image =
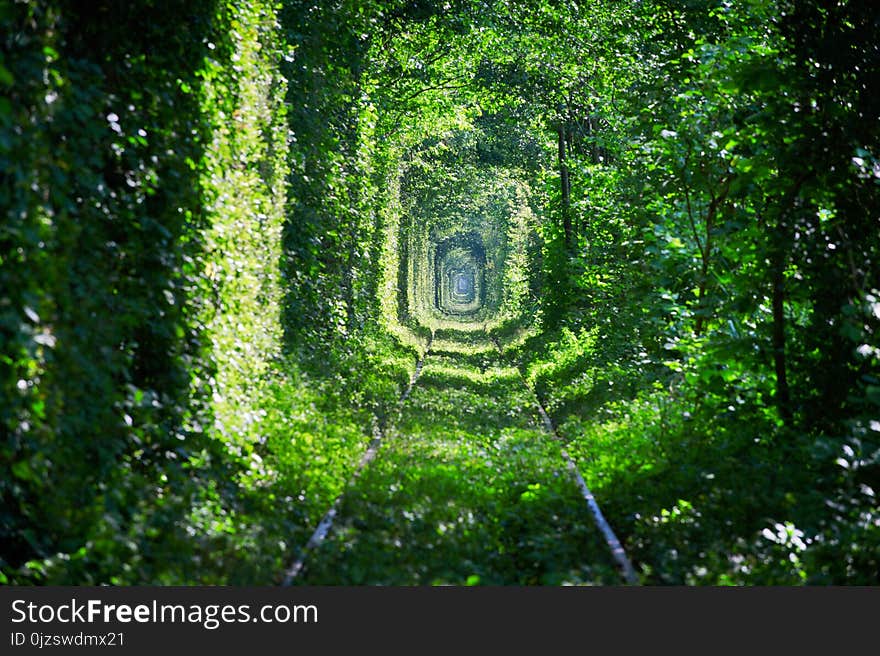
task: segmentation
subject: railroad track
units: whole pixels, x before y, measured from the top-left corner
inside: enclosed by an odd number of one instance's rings
[[[537,395],[520,372],[520,380],[536,407],[541,420],[543,432],[557,442],[569,476],[587,505],[592,519],[600,532],[625,584],[639,585],[638,576],[620,542],[604,516],[595,498],[586,484],[572,456],[567,452],[564,442]],[[281,586],[293,585],[303,571],[307,561],[323,543],[332,529],[345,495],[375,458],[387,435],[387,415],[377,419],[373,427],[373,437],[357,465],[351,478],[321,519],[305,545],[300,550],[296,559],[284,573]],[[424,354],[418,362],[408,385],[399,398],[396,408],[401,411],[418,382],[425,362],[432,354],[430,341]],[[496,341],[495,346],[503,357],[500,347]]]

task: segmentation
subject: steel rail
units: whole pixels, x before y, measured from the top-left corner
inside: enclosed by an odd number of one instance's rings
[[[639,578],[621,543],[605,518],[598,504],[578,468],[575,461],[565,448],[563,439],[558,433],[545,409],[538,398],[536,393],[526,385],[533,395],[546,431],[556,440],[560,443],[560,451],[566,463],[567,468],[588,505],[594,520],[619,567],[626,582],[631,585],[639,585]]]
[[[632,585],[640,585],[639,577],[619,540],[603,514],[594,496],[588,487],[574,459],[565,448],[565,441],[558,432],[536,392],[529,384],[522,372],[517,368],[522,383],[532,396],[537,407],[545,430],[551,437],[559,443],[561,454],[566,463],[567,468],[582,496],[587,503],[595,524],[600,531],[627,584]],[[503,358],[503,352],[497,340],[492,339],[499,353]]]
[[[387,414],[378,420],[373,428],[373,437],[357,465],[352,476],[319,522],[309,539],[299,552],[299,556],[285,572],[280,586],[285,587],[292,585],[303,569],[306,561],[311,552],[322,544],[332,527],[345,493],[358,478],[367,465],[374,459],[385,438]],[[409,397],[420,375],[425,359],[429,353],[433,336],[428,342],[424,353],[418,361],[414,372],[409,381],[408,385],[397,401],[398,411]]]

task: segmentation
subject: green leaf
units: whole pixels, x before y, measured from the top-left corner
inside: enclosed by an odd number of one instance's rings
[[[0,84],[7,86],[12,86],[14,83],[14,78],[10,71],[0,61]]]
[[[28,461],[20,461],[13,464],[11,468],[13,475],[20,479],[27,481],[35,480],[35,477]]]

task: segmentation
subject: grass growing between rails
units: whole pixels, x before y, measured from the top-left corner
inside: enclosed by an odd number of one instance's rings
[[[568,476],[557,444],[541,429],[534,402],[515,372],[475,382],[479,374],[451,375],[446,367],[435,366],[430,355],[418,383],[398,417],[393,417],[383,445],[376,458],[346,493],[335,525],[324,544],[310,555],[299,584],[487,585],[516,584],[598,584],[619,582],[619,575],[575,485]]]

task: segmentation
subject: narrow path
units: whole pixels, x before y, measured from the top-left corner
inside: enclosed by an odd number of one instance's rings
[[[458,376],[445,357],[427,355],[417,384],[403,397],[399,417],[389,419],[380,453],[373,453],[358,469],[358,475],[334,504],[319,539],[310,540],[305,553],[288,572],[287,583],[327,585],[524,584],[619,584],[623,581],[602,534],[594,524],[579,492],[568,476],[559,444],[544,432],[538,408],[515,370],[498,368],[481,377]]]

